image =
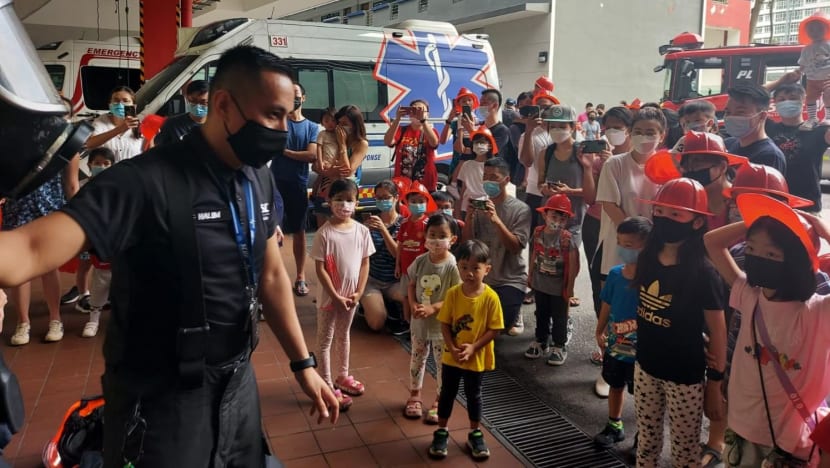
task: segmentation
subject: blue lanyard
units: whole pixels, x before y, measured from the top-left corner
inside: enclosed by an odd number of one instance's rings
[[[256,223],[253,194],[250,181],[246,177],[242,177],[241,184],[245,193],[248,223],[248,230],[250,234],[250,240],[246,239],[243,227],[234,201],[235,197],[230,197],[229,205],[232,218],[235,237],[239,250],[242,261],[243,267],[248,278],[248,286],[256,289],[257,285],[257,280],[252,258],[252,254],[254,246],[256,230]]]

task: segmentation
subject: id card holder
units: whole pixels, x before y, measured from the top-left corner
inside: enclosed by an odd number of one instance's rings
[[[259,317],[262,310],[262,306],[259,301],[256,294],[256,288],[249,286],[246,289],[246,296],[248,299],[248,307],[250,334],[251,353],[257,347],[259,339],[259,329],[258,331]]]

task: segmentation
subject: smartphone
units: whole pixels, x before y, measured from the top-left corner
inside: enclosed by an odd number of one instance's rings
[[[472,199],[470,202],[472,207],[475,209],[480,210],[486,210],[487,208],[487,204],[486,200]]]
[[[399,110],[402,115],[411,115],[415,113],[415,109],[413,107],[407,106],[400,106]]]
[[[126,105],[124,106],[125,116],[136,117],[137,114],[135,105]]]
[[[526,106],[522,106],[519,110],[520,115],[526,118],[535,117],[539,116],[540,112],[540,107],[533,105]]]
[[[582,153],[598,153],[606,149],[606,142],[603,140],[586,140],[581,143]]]
[[[468,105],[463,105],[462,108],[462,114],[468,116],[468,118],[472,119],[472,110],[470,106]]]
[[[362,212],[360,213],[361,217],[361,220],[365,222],[366,221],[372,216],[372,213],[368,212]]]

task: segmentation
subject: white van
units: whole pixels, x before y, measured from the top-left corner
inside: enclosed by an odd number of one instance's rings
[[[391,149],[383,145],[383,136],[398,107],[418,98],[429,101],[430,117],[443,120],[435,126],[440,133],[459,88],[465,87],[477,93],[487,88],[498,88],[498,78],[491,47],[485,35],[460,35],[449,22],[408,21],[401,24],[402,29],[276,20],[230,19],[205,26],[188,35],[180,34],[180,47],[173,62],[146,83],[138,93],[137,104],[140,115],[155,113],[166,116],[184,111],[182,89],[190,80],[211,78],[215,72],[216,62],[224,51],[238,45],[249,44],[268,50],[290,62],[308,95],[304,108],[305,115],[318,123],[323,109],[353,104],[363,110],[370,148],[363,164],[363,187],[392,176]],[[451,144],[439,148],[439,175],[445,183],[452,151]]]
[[[135,90],[140,88],[139,40],[131,37],[117,37],[104,41],[69,40],[51,43],[38,47],[37,52],[48,72],[56,89],[72,103],[73,113],[80,118],[87,118],[108,111],[109,95],[112,89],[120,85],[126,85]]]

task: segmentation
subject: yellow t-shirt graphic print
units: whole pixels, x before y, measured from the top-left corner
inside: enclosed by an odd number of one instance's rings
[[[458,345],[476,342],[487,330],[500,330],[504,328],[501,304],[497,295],[493,289],[486,285],[483,293],[476,297],[467,297],[463,292],[460,284],[449,289],[438,315],[438,321],[450,325],[454,341]],[[442,360],[443,364],[477,372],[481,372],[495,369],[494,341],[491,341],[479,350],[467,361],[463,363],[457,363],[448,348],[445,344]]]
[[[660,295],[660,280],[656,280],[647,287],[641,285],[640,292],[640,303],[638,307],[638,315],[644,320],[656,325],[668,328],[671,327],[671,320],[662,316],[660,312],[668,309],[671,305],[673,294]]]

